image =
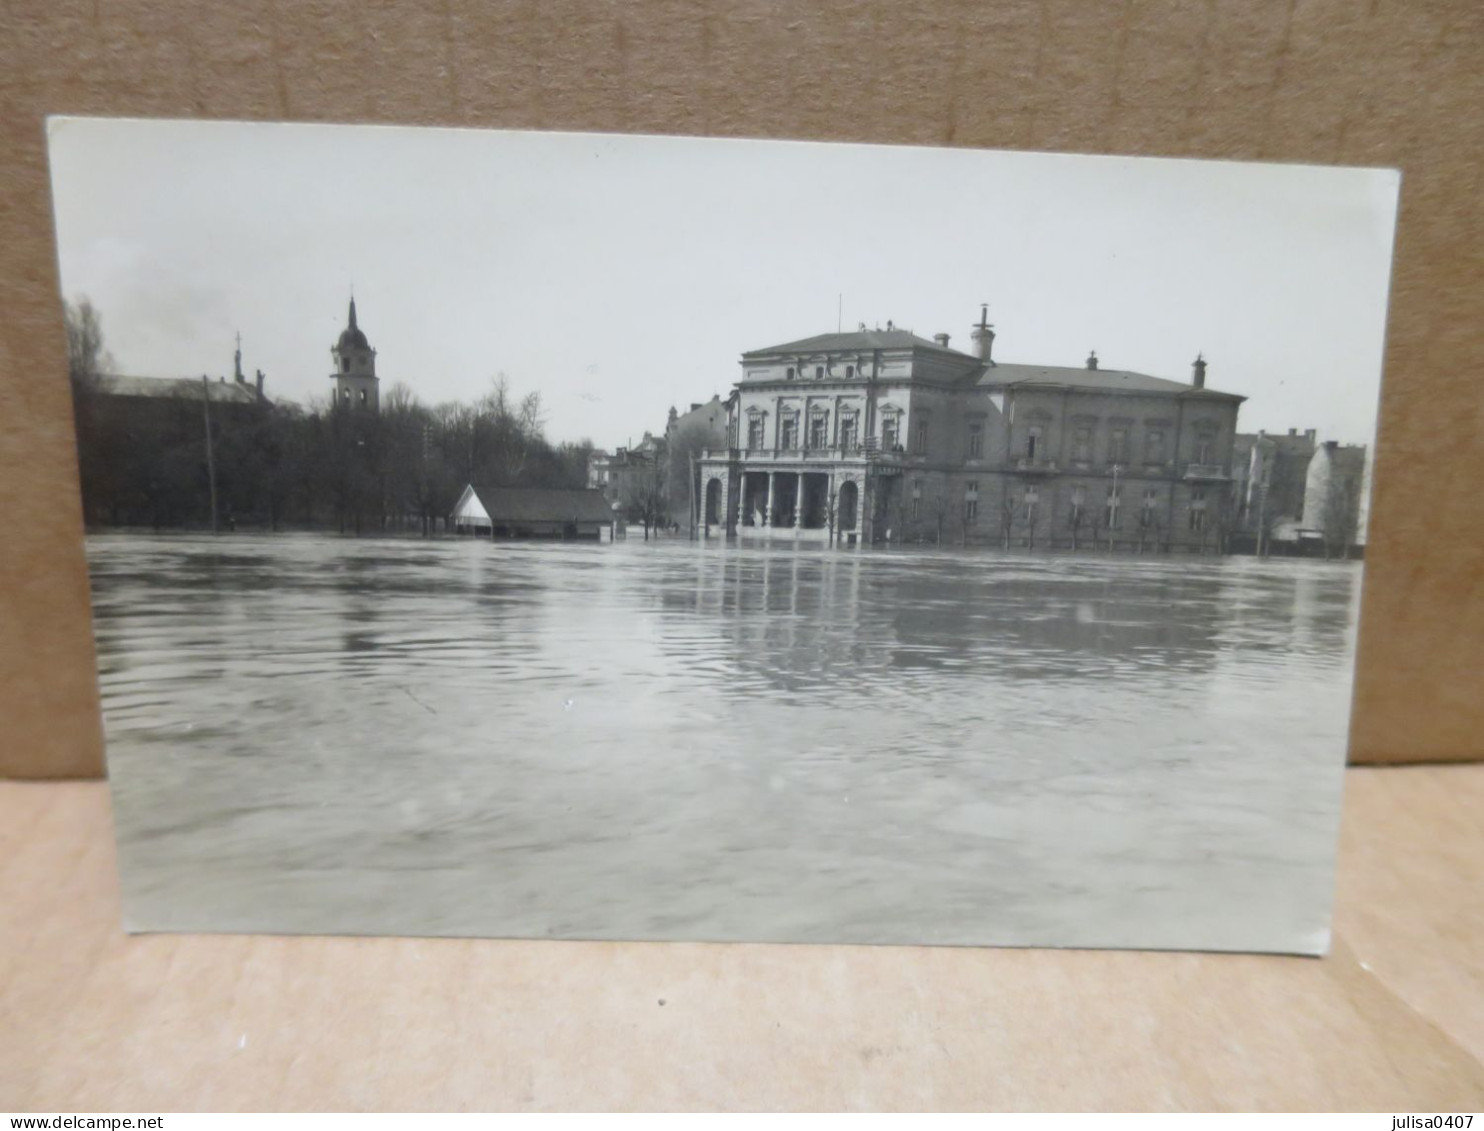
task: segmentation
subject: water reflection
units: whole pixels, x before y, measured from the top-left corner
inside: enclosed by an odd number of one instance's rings
[[[225,539],[113,536],[90,541],[102,681],[129,916],[142,927],[469,934],[1033,943],[1305,949],[1324,934],[1360,572],[1354,567],[1299,561],[1046,558],[959,552],[840,552],[671,543],[586,546],[358,541],[299,536]]]

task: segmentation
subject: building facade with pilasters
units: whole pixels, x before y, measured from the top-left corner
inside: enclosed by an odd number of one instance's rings
[[[1034,548],[1221,552],[1231,525],[1233,445],[1241,396],[1205,388],[1206,362],[1197,357],[1189,383],[1102,367],[1094,354],[1080,368],[1002,363],[993,359],[994,332],[983,313],[971,332],[971,352],[954,350],[946,333],[928,340],[895,328],[827,334],[747,353],[729,406],[727,448],[707,451],[700,464],[707,535],[864,544],[893,541]]]

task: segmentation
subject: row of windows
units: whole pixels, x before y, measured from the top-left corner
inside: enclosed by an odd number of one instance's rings
[[[1161,429],[1146,429],[1143,436],[1143,461],[1150,464],[1163,464],[1166,459],[1166,433]],[[1108,438],[1106,461],[1111,464],[1127,463],[1130,458],[1129,429],[1121,427],[1111,429]],[[1070,459],[1078,463],[1090,463],[1093,458],[1093,428],[1079,427],[1073,430]],[[1216,434],[1211,429],[1196,432],[1193,462],[1203,464],[1214,463]],[[1037,424],[1027,428],[1024,451],[1027,459],[1034,460],[1040,455],[1044,458],[1046,453],[1043,428]],[[969,439],[970,451],[975,451],[977,426],[971,425]]]
[[[810,417],[808,436],[808,450],[818,450],[830,447],[829,418],[825,414]],[[797,414],[784,416],[779,423],[778,445],[780,450],[797,450],[799,446],[799,422]],[[751,451],[764,450],[767,446],[767,420],[763,414],[748,417],[747,449]],[[853,414],[842,414],[840,418],[838,447],[853,451],[859,445],[858,417]],[[883,416],[881,432],[881,448],[886,451],[900,450],[900,420],[896,415]],[[919,420],[915,435],[915,451],[920,454],[926,451],[928,439],[928,422]]]
[[[818,365],[814,367],[814,379],[823,379],[826,374],[826,367],[822,365]],[[856,371],[856,367],[852,364],[845,367],[845,377],[848,379],[854,378]],[[795,367],[790,366],[786,370],[786,379],[791,380],[796,379],[797,373]]]
[[[1205,530],[1207,520],[1207,497],[1204,489],[1196,489],[1192,493],[1188,514],[1189,527],[1193,531]],[[1079,527],[1087,521],[1085,488],[1079,486],[1073,489],[1066,517],[1069,526]],[[1110,487],[1103,505],[1105,526],[1109,529],[1119,529],[1122,506],[1122,492]],[[1154,488],[1144,491],[1138,522],[1141,527],[1153,526],[1161,502],[1160,492]],[[965,524],[977,525],[979,509],[978,481],[968,481],[965,485],[963,512]],[[1039,505],[1039,487],[1027,486],[1013,512],[1026,521],[1035,518]],[[910,513],[913,520],[922,518],[922,480],[913,480],[910,501]]]
[[[1126,464],[1130,460],[1129,429],[1116,427],[1109,435],[1106,461],[1110,464]],[[1166,460],[1165,432],[1161,429],[1149,429],[1144,432],[1143,459],[1147,464],[1163,464]],[[1072,434],[1071,460],[1075,463],[1091,463],[1093,456],[1093,429],[1079,426]],[[808,449],[815,450],[829,447],[829,417],[824,414],[816,414],[809,421]],[[1215,461],[1215,432],[1204,431],[1196,432],[1193,463],[1209,464]],[[1026,432],[1024,454],[1026,459],[1046,458],[1045,433],[1041,425],[1031,425]],[[797,450],[799,421],[796,414],[783,417],[779,426],[779,447],[783,450]],[[886,451],[900,450],[900,420],[894,415],[886,415],[882,421],[881,447]],[[755,414],[748,421],[748,450],[763,450],[766,446],[766,417]],[[979,422],[967,425],[967,459],[981,459],[984,452],[984,427]],[[853,414],[841,414],[839,447],[849,450],[857,447],[857,417]],[[913,453],[926,455],[929,439],[929,421],[919,419],[913,435]]]

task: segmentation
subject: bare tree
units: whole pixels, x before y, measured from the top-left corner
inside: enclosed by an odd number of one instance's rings
[[[649,540],[651,528],[657,527],[666,515],[666,500],[665,479],[662,467],[657,462],[651,462],[646,466],[640,467],[627,476],[624,483],[622,503],[629,514],[643,525],[645,541]]]
[[[86,296],[74,301],[64,301],[64,316],[67,344],[69,377],[75,387],[92,387],[100,376],[111,374],[115,368],[114,360],[105,347],[101,316]]]
[[[671,517],[684,513],[689,516],[685,524],[686,532],[690,534],[697,523],[696,509],[701,503],[698,461],[713,442],[711,432],[704,424],[693,422],[667,434],[665,439],[666,479],[668,489],[667,508]]]

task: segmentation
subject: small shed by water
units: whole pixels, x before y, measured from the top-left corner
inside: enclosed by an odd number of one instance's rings
[[[601,540],[605,529],[609,529],[614,517],[610,504],[599,490],[489,487],[470,484],[463,491],[450,516],[455,532],[493,538],[570,539]]]

